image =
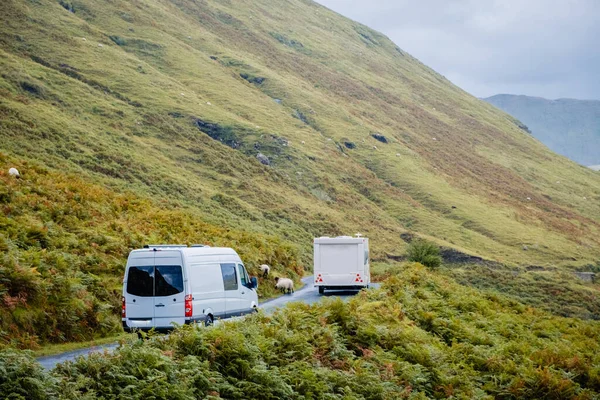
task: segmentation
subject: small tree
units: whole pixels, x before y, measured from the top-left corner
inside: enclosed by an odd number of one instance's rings
[[[424,240],[419,239],[414,241],[409,245],[407,254],[409,260],[414,262],[418,262],[424,265],[429,268],[435,269],[441,265],[442,259],[440,255],[440,251],[438,246],[431,242]]]

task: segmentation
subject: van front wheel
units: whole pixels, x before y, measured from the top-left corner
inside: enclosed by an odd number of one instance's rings
[[[209,314],[209,315],[206,316],[205,322],[205,326],[211,326],[215,323],[214,322],[213,316]]]

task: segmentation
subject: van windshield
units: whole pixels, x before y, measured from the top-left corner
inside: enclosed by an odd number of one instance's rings
[[[161,296],[168,296],[177,294],[183,292],[183,279],[181,266],[136,266],[129,268],[127,283],[127,293],[136,296],[144,297]]]

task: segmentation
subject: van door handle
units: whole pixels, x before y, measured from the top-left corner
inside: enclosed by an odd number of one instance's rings
[[[163,307],[166,305],[162,304],[159,304],[155,305],[155,307]]]
[[[245,294],[244,290],[243,292],[242,290],[241,294]]]

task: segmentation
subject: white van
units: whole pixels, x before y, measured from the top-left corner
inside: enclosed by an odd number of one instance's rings
[[[314,238],[314,269],[315,285],[318,289],[320,294],[323,294],[326,289],[338,289],[359,290],[370,285],[369,244],[368,238],[360,237],[341,236],[334,238],[326,237]]]
[[[255,277],[250,278],[238,254],[232,248],[214,248],[206,246],[150,245],[143,249],[133,250],[128,257],[123,284],[122,313],[122,322],[124,330],[128,332],[133,329],[166,331],[173,328],[173,324],[189,324],[193,322],[200,322],[210,325],[217,319],[243,315],[256,311],[258,306],[257,281]]]

